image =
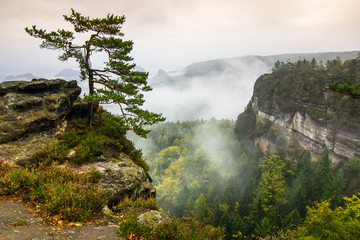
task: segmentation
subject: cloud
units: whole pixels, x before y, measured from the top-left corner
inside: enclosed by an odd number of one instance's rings
[[[146,95],[145,107],[155,112],[163,113],[168,121],[205,119],[209,119],[213,117],[219,119],[231,119],[235,120],[240,111],[241,113],[251,97],[254,83],[257,78],[263,73],[269,70],[268,64],[264,61],[252,57],[212,61],[194,64],[187,67],[182,74],[174,77],[162,75],[162,78],[150,79],[154,90]]]
[[[100,2],[93,0],[67,0],[55,1],[35,0],[31,1],[23,0],[2,0],[0,11],[0,48],[3,58],[0,62],[1,71],[14,65],[26,64],[34,66],[34,58],[44,61],[46,65],[55,65],[57,53],[52,52],[52,57],[42,55],[43,50],[38,49],[39,41],[31,40],[23,30],[25,26],[37,25],[46,29],[68,28],[72,27],[63,20],[62,15],[70,13],[70,7],[84,14],[93,17],[101,17],[109,13],[120,15],[125,14],[127,20],[123,28],[126,39],[132,39],[135,43],[132,54],[137,64],[148,70],[163,68],[170,69],[186,65],[193,62],[219,58],[234,57],[250,54],[259,54],[263,55],[293,52],[309,52],[355,50],[358,46],[360,32],[356,30],[360,21],[358,10],[360,6],[360,0],[295,0],[291,1],[275,0],[225,0],[179,0],[175,1],[165,0],[152,1],[148,0],[104,0]]]

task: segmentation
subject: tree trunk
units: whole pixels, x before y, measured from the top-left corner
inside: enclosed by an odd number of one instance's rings
[[[92,124],[93,112],[93,107],[94,105],[92,100],[91,99],[88,103],[88,112],[87,110],[88,118],[88,124],[91,128]],[[93,71],[91,70],[89,70],[89,94],[90,96],[94,94],[94,90],[93,75]]]
[[[93,83],[94,77],[93,71],[91,68],[91,60],[90,62],[91,48],[90,50],[91,45],[89,41],[86,42],[85,55],[85,67],[88,73],[89,94],[90,98],[94,93],[94,81]],[[89,100],[88,105],[88,109],[87,113],[88,117],[88,124],[91,128],[92,123],[93,113],[93,101],[91,100]],[[93,37],[94,36],[90,37],[93,38]]]

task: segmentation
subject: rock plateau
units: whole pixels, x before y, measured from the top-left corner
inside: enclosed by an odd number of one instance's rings
[[[0,83],[0,157],[7,162],[25,167],[31,167],[37,163],[37,155],[43,150],[48,148],[57,141],[56,136],[67,130],[67,121],[69,117],[85,115],[79,112],[82,108],[80,104],[73,105],[82,90],[78,87],[76,81],[35,79],[31,81],[16,81]],[[115,204],[125,196],[135,197],[141,195],[145,197],[155,196],[155,189],[151,183],[145,170],[134,163],[129,156],[121,152],[116,154],[117,159],[112,158],[111,161],[103,157],[95,161],[81,165],[70,165],[80,171],[87,171],[90,169],[96,169],[103,175],[100,184],[109,197],[109,206]]]

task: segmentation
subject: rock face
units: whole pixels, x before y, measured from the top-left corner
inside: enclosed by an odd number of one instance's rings
[[[339,68],[336,73],[326,70],[318,70],[307,63],[298,63],[298,65],[290,65],[287,74],[279,70],[269,74],[262,75],[255,83],[253,96],[245,111],[239,115],[236,124],[236,130],[238,134],[246,134],[252,139],[254,143],[259,145],[263,152],[276,153],[291,159],[297,159],[305,150],[309,150],[314,157],[319,157],[328,147],[330,151],[330,159],[335,163],[341,159],[346,159],[350,157],[360,157],[360,99],[328,89],[331,82],[341,82],[344,76],[358,78],[360,70],[358,67],[352,70]],[[310,70],[303,70],[305,64]]]
[[[108,206],[111,207],[115,206],[118,203],[126,196],[132,196],[155,197],[156,191],[153,185],[149,181],[145,171],[141,168],[135,164],[127,156],[123,155],[118,158],[116,162],[106,161],[95,162],[84,164],[79,169],[85,172],[92,171],[90,170],[94,169],[98,170],[103,176],[101,181],[101,185],[106,194],[109,198]]]
[[[0,84],[0,157],[5,158],[9,162],[14,162],[20,165],[28,166],[32,164],[31,160],[39,149],[44,148],[53,141],[52,137],[57,131],[63,127],[65,117],[70,111],[73,103],[82,90],[77,86],[76,81],[67,81],[58,79],[54,80],[35,79],[29,82],[24,81],[8,82],[4,82]]]
[[[155,210],[151,210],[151,211],[141,214],[138,218],[138,222],[141,224],[159,224],[163,222],[169,221],[170,219],[168,216],[161,212]]]
[[[81,92],[75,81],[37,79],[30,82],[4,82],[0,84],[0,157],[8,162],[27,167],[31,167],[35,163],[37,154],[58,140],[54,136],[66,130],[67,126],[67,117],[80,117],[86,114],[86,106],[76,103],[73,109],[73,104]],[[129,156],[118,151],[110,160],[102,156],[94,162],[71,166],[79,170],[85,172],[91,169],[97,169],[102,175],[101,186],[107,194],[109,198],[109,207],[120,201],[124,196],[134,196],[155,197],[156,192],[154,187],[150,182],[146,172],[140,167],[133,162]]]

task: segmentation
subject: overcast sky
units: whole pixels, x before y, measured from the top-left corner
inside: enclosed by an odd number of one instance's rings
[[[126,39],[134,40],[134,48],[132,54],[137,64],[149,71],[160,69],[170,70],[199,61],[248,55],[270,55],[286,53],[296,53],[359,50],[360,38],[360,0],[354,0],[30,0],[0,0],[0,72],[32,72],[37,73],[45,69],[50,72],[76,65],[72,63],[63,63],[57,60],[58,53],[38,48],[41,40],[32,38],[25,33],[24,27],[33,25],[50,30],[65,28],[70,30],[71,26],[63,20],[62,14],[70,14],[72,8],[86,16],[95,17],[102,17],[109,13],[126,16],[127,20],[124,25],[123,30]]]

